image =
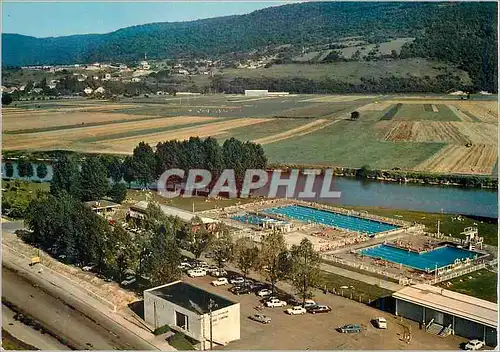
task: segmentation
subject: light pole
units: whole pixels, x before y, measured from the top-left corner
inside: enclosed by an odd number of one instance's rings
[[[213,350],[213,325],[212,312],[213,308],[217,308],[218,306],[214,301],[213,299],[210,299],[208,308],[209,308],[210,327],[210,350]]]

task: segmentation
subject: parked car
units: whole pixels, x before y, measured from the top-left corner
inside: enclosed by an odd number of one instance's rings
[[[303,305],[303,307],[307,309],[308,308],[317,306],[317,304],[314,300],[310,299],[306,299]]]
[[[261,289],[261,290],[257,292],[257,295],[261,297],[263,297],[270,296],[272,293],[272,291],[268,289]]]
[[[208,269],[211,266],[206,262],[202,261],[198,261],[197,263],[196,261],[196,268]]]
[[[212,281],[211,284],[214,286],[218,286],[227,285],[228,283],[228,282],[227,278],[224,278],[222,277]]]
[[[291,308],[288,308],[286,311],[287,314],[292,315],[302,315],[307,313],[305,312],[307,312],[305,308],[301,306],[295,306]]]
[[[219,270],[220,269],[216,266],[209,266],[206,270],[208,274],[211,274],[212,276],[212,273]]]
[[[87,272],[91,272],[95,267],[95,265],[90,265],[82,267],[82,270]]]
[[[122,286],[127,286],[135,282],[136,282],[136,278],[133,276],[127,276],[121,283]]]
[[[228,274],[226,270],[222,269],[217,269],[219,270],[216,270],[210,273],[212,276],[217,277],[223,277],[228,275],[226,274]]]
[[[374,325],[379,329],[387,329],[387,322],[386,318],[380,317],[376,317],[378,318],[374,319]]]
[[[194,269],[192,269],[187,272],[188,276],[193,277],[201,277],[206,276],[207,272],[204,269],[198,268]]]
[[[287,305],[287,302],[285,301],[280,300],[277,298],[273,298],[265,302],[265,306],[268,307],[283,307]]]
[[[465,346],[465,350],[474,350],[472,351],[478,350],[485,346],[485,342],[477,339],[472,339],[474,340],[470,340]]]
[[[259,292],[259,291],[264,289],[268,287],[268,285],[264,283],[260,282],[254,282],[248,286],[255,292]]]
[[[261,314],[256,314],[254,315],[249,317],[249,319],[265,324],[269,324],[271,322],[271,318]]]
[[[307,309],[309,313],[315,314],[318,313],[327,313],[331,311],[331,309],[329,306],[323,305],[315,305],[317,306],[310,307]]]
[[[248,294],[252,292],[251,291],[248,287],[244,286],[234,286],[230,289],[229,290],[230,292],[236,295],[244,294]]]
[[[244,284],[245,281],[243,277],[235,277],[237,278],[233,278],[229,280],[231,284],[236,285],[240,285]]]
[[[192,268],[192,265],[188,262],[181,262],[181,264],[177,267],[183,270],[190,269]]]
[[[361,325],[357,324],[348,324],[338,328],[338,331],[342,333],[358,333],[362,331]]]

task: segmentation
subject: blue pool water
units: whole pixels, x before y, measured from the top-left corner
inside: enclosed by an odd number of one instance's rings
[[[467,250],[449,246],[445,246],[420,254],[402,249],[382,244],[380,245],[365,249],[360,251],[361,254],[375,258],[380,258],[392,262],[404,265],[408,267],[425,271],[440,268],[454,263],[456,259],[474,258],[480,254]]]
[[[352,231],[363,232],[373,236],[377,233],[395,229],[398,227],[387,223],[378,222],[373,220],[360,218],[329,211],[294,205],[284,207],[272,208],[264,210],[265,213],[282,215],[294,219],[306,222],[318,223]]]
[[[262,225],[265,221],[267,218],[255,215],[247,214],[243,214],[245,215],[241,215],[233,216],[232,219],[238,221],[254,225]]]

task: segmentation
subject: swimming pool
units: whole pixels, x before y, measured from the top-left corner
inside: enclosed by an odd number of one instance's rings
[[[467,250],[449,246],[444,246],[421,254],[403,249],[383,244],[362,250],[358,253],[375,258],[379,258],[406,266],[412,268],[424,271],[430,270],[431,271],[454,263],[456,259],[463,260],[467,258],[474,258],[478,256],[478,253]]]
[[[290,218],[306,222],[318,223],[347,230],[366,233],[372,236],[378,233],[396,229],[398,226],[390,224],[337,213],[329,211],[294,205],[289,205],[289,206],[266,209],[263,212],[270,214],[276,214],[286,216]]]

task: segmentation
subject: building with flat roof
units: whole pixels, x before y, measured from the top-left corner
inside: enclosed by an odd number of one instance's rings
[[[244,92],[245,96],[254,96],[252,97],[267,96],[268,94],[268,90],[245,90]]]
[[[84,203],[91,208],[94,212],[100,215],[106,216],[111,215],[119,208],[121,207],[121,205],[107,200],[99,200],[95,201],[89,201]]]
[[[204,226],[209,230],[214,229],[217,221],[213,219],[201,216],[199,216],[195,213],[187,211],[177,208],[169,206],[163,205],[159,205],[163,213],[168,216],[178,217],[181,220],[190,224],[197,215],[200,218]],[[144,216],[149,203],[146,201],[140,201],[130,207],[128,215],[133,218],[140,219]],[[199,223],[194,225],[200,225]]]
[[[145,321],[156,328],[168,325],[171,329],[180,331],[199,342],[204,350],[212,342],[217,344],[224,345],[232,341],[240,339],[240,304],[187,283],[178,281],[144,291],[144,309]]]
[[[497,346],[498,314],[498,304],[426,284],[419,284],[401,289],[393,294],[396,301],[396,315],[401,316],[422,323],[426,330],[441,336],[445,336],[450,333],[470,339],[478,339],[485,341],[487,345]]]

